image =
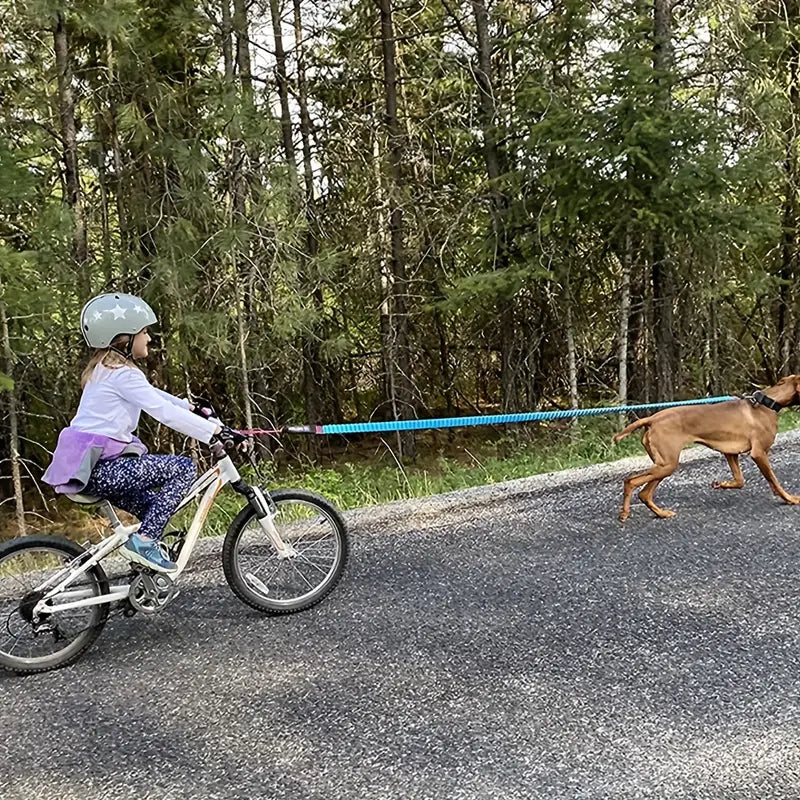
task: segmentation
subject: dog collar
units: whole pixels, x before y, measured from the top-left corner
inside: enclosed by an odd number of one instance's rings
[[[760,404],[765,406],[778,413],[784,406],[768,396],[761,390],[757,390],[751,395],[744,396],[753,406]]]

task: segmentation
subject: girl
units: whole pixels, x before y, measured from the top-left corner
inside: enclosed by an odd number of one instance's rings
[[[134,434],[142,410],[170,428],[206,443],[224,430],[221,424],[210,416],[210,412],[153,387],[134,362],[147,356],[150,337],[146,327],[158,322],[152,308],[139,297],[118,293],[96,296],[84,306],[81,316],[81,329],[87,344],[96,349],[80,379],[83,391],[77,413],[68,427],[61,431],[52,462],[42,479],[61,494],[83,493],[100,497],[137,516],[142,521],[138,533],[130,537],[123,550],[128,559],[154,570],[168,572],[176,570],[176,564],[166,558],[159,544],[166,524],[196,478],[197,467],[189,457],[170,455],[148,455],[147,449]]]

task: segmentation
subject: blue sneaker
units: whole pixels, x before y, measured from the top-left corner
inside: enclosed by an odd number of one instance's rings
[[[156,571],[163,572],[175,572],[178,568],[177,564],[171,561],[164,555],[159,542],[133,534],[122,548],[124,556],[131,561]]]

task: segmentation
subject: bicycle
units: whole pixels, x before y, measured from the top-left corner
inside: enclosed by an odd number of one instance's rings
[[[244,482],[221,442],[211,443],[212,467],[196,480],[175,513],[201,497],[188,531],[171,533],[173,541],[167,548],[168,557],[177,563],[177,572],[159,573],[130,562],[130,572],[114,577],[112,583],[100,562],[117,551],[139,527],[139,523],[125,526],[108,500],[79,494],[66,496],[78,504],[95,505],[108,519],[112,534],[90,547],[53,534],[19,537],[0,545],[0,667],[18,673],[40,673],[72,664],[96,641],[109,617],[111,604],[117,603],[124,616],[159,613],[178,595],[177,582],[187,565],[207,517],[221,489],[228,484],[248,501],[227,529],[221,553],[225,579],[236,597],[256,610],[272,615],[294,613],[311,608],[327,596],[340,580],[348,558],[349,541],[345,523],[337,509],[323,497],[303,489],[283,489],[265,492]]]

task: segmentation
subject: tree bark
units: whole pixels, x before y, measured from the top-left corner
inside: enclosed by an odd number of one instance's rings
[[[241,388],[245,422],[248,428],[254,428],[252,395],[250,383],[250,365],[247,345],[248,333],[248,323],[251,317],[250,294],[246,287],[250,285],[248,268],[242,268],[237,246],[233,247],[232,260],[237,319],[237,339]],[[236,46],[236,65],[241,91],[241,104],[252,108],[253,98],[251,64],[249,45],[249,25],[246,0],[233,0],[232,29]],[[235,129],[233,133],[230,168],[231,225],[244,228],[247,224],[247,155],[241,129]],[[225,74],[233,79],[235,65],[225,62]],[[226,21],[225,17],[227,0],[223,0],[223,27]]]
[[[269,0],[276,59],[275,73],[281,114],[281,131],[282,143],[289,176],[292,199],[296,202],[298,186],[296,156],[293,138],[291,117],[289,105],[288,79],[286,69],[286,56],[283,44],[281,11],[278,0]]]
[[[297,100],[299,108],[300,122],[300,129],[303,157],[303,172],[304,176],[306,205],[308,211],[307,216],[313,219],[316,211],[311,144],[311,135],[312,125],[308,107],[305,50],[301,11],[301,0],[293,0],[294,22],[297,74]],[[316,245],[316,236],[313,243]]]
[[[231,17],[231,10],[229,0],[220,0],[221,4],[221,51],[223,55],[223,65],[225,78],[227,83],[232,86],[234,81],[234,61],[232,43],[232,33],[233,29]]]
[[[129,253],[132,245],[131,240],[130,225],[127,218],[124,201],[125,195],[125,185],[122,152],[118,135],[114,52],[111,40],[107,39],[105,43],[106,57],[106,69],[107,77],[106,84],[109,130],[114,175],[113,186],[121,252],[125,254]],[[128,289],[129,277],[126,271],[121,276],[121,284],[123,289]]]
[[[478,64],[475,73],[479,93],[481,126],[483,138],[483,155],[490,188],[490,193],[494,247],[494,267],[498,272],[507,269],[509,261],[506,225],[508,198],[500,186],[501,177],[505,172],[504,157],[497,138],[497,110],[495,100],[498,89],[495,85],[492,58],[492,41],[489,28],[489,18],[485,0],[471,0],[476,30]],[[502,296],[496,302],[501,362],[502,407],[504,411],[516,410],[517,381],[516,376],[518,371],[514,364],[514,301]]]
[[[253,92],[252,83],[252,71],[250,49],[248,6],[247,0],[233,0],[233,13],[232,24],[236,47],[236,63],[239,79],[243,92],[243,102],[252,105]]]
[[[652,259],[653,317],[656,370],[656,384],[659,400],[667,401],[674,399],[677,359],[677,342],[675,337],[673,305],[675,298],[675,285],[674,268],[671,262],[667,238],[659,228],[652,233]],[[670,106],[670,84],[669,73],[672,67],[672,0],[654,0],[654,37],[653,58],[654,80],[654,98],[657,113],[668,111]],[[653,180],[658,181],[669,169],[669,145],[652,154],[656,170]]]
[[[297,214],[305,217],[305,250],[302,254],[299,274],[302,290],[313,307],[314,315],[302,337],[301,348],[303,355],[303,392],[307,422],[314,424],[324,422],[327,415],[337,413],[338,407],[334,385],[321,353],[321,343],[325,336],[325,318],[324,297],[315,266],[319,249],[314,188],[311,143],[311,120],[308,108],[301,0],[293,0],[293,27],[294,31],[297,93],[296,100],[299,109],[303,172],[303,191],[300,186],[289,105],[288,80],[279,13],[278,0],[270,0],[276,52],[276,74],[280,100],[282,140],[290,177],[290,189]],[[321,441],[313,437],[305,441],[311,457],[319,457]]]
[[[19,536],[25,535],[26,531],[24,502],[21,477],[17,399],[17,389],[16,384],[1,394],[5,396],[9,422],[10,461],[12,474],[12,484],[14,492],[16,516]],[[15,372],[14,365],[14,355],[11,347],[8,321],[5,303],[0,299],[0,329],[4,359],[4,370],[7,376],[13,380]]]
[[[800,125],[800,41],[793,35],[789,48],[788,64],[789,84],[789,122],[787,126],[784,165],[785,185],[783,207],[783,230],[781,246],[780,284],[777,319],[777,372],[781,375],[790,374],[795,359],[794,355],[797,345],[795,338],[796,316],[796,297],[795,284],[798,273],[798,213],[800,209],[798,194],[800,187],[800,172],[797,155],[797,132]],[[793,2],[787,12],[795,21],[798,13],[797,5]]]
[[[77,138],[74,97],[72,89],[72,72],[70,62],[69,40],[66,29],[64,15],[57,11],[55,25],[53,31],[55,60],[58,86],[60,123],[63,151],[65,200],[73,215],[73,254],[78,268],[82,293],[87,299],[91,292],[90,274],[87,268],[88,254],[88,243],[79,176]]]
[[[113,263],[112,259],[108,185],[108,177],[106,167],[107,142],[100,140],[96,152],[98,176],[98,186],[100,197],[100,204],[103,272],[106,288],[113,285]],[[102,122],[102,114],[98,112],[95,116],[95,128],[98,132],[105,131],[105,127]]]
[[[379,301],[378,307],[382,373],[383,395],[387,401],[394,395],[393,372],[392,310],[390,302],[392,291],[392,278],[389,268],[389,241],[388,210],[389,206],[384,185],[385,179],[382,168],[383,156],[379,134],[375,132],[373,139],[373,165],[376,199],[375,229],[376,251],[378,256],[377,271],[377,289]]]
[[[408,284],[404,250],[403,212],[399,199],[402,182],[402,139],[397,110],[397,69],[392,0],[380,0],[381,41],[383,61],[385,104],[385,123],[388,136],[388,190],[390,250],[389,265],[393,280],[390,301],[392,308],[392,346],[391,382],[393,390],[389,398],[394,420],[406,418],[414,408],[413,395],[413,380],[409,345]],[[411,431],[398,437],[401,458],[415,458],[415,438]]]
[[[618,405],[623,406],[628,404],[628,376],[627,372],[629,324],[631,308],[631,277],[633,253],[633,246],[631,234],[629,228],[625,234],[624,249],[622,259],[618,332]],[[624,413],[620,413],[619,424],[624,424],[626,418]]]
[[[571,409],[575,410],[579,408],[578,376],[577,363],[577,351],[575,339],[573,307],[569,269],[565,277],[564,296],[565,318],[565,329],[567,352],[570,405]],[[571,421],[573,429],[576,429],[577,417],[573,417]]]
[[[326,416],[338,416],[340,412],[336,386],[330,371],[330,365],[325,363],[321,350],[321,343],[328,335],[325,317],[324,298],[316,263],[320,245],[313,171],[313,160],[311,142],[312,124],[308,106],[305,49],[301,5],[301,0],[293,0],[293,17],[297,71],[297,103],[299,112],[304,186],[303,207],[306,224],[306,253],[308,266],[305,275],[315,314],[311,329],[304,338],[304,376],[307,417],[310,422],[322,422]]]

